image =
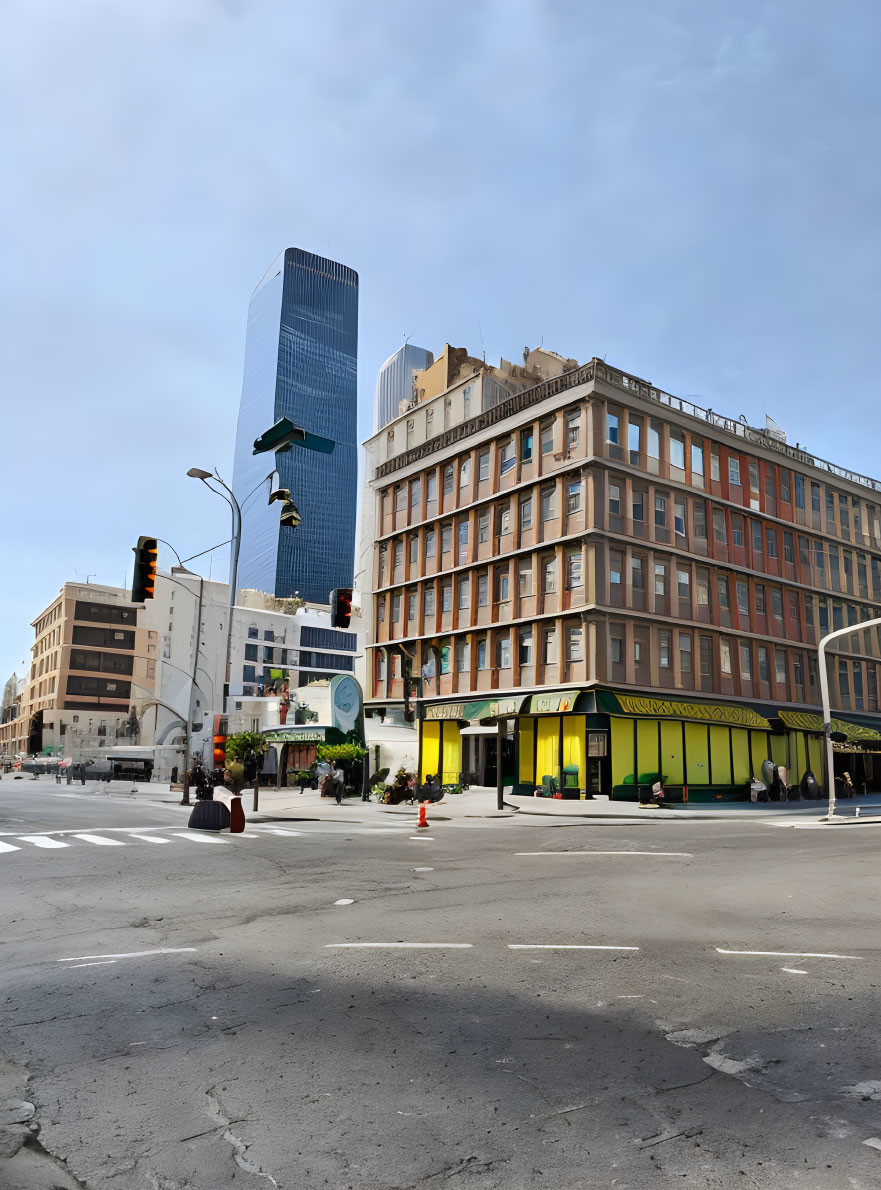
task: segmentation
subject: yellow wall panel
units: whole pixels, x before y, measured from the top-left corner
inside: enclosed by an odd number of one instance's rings
[[[536,768],[537,784],[546,774],[559,780],[560,776],[559,751],[560,716],[544,716],[537,719],[537,743]]]
[[[580,715],[566,715],[562,717],[563,743],[563,758],[564,766],[578,765],[578,787],[583,790],[586,784],[585,747],[586,716]]]
[[[535,721],[531,718],[522,718],[518,720],[519,762],[518,780],[522,783],[534,786],[538,784],[535,776],[533,758]]]
[[[659,745],[658,722],[654,719],[636,719],[637,737],[637,771],[641,784],[643,775],[648,776],[663,771],[659,766]]]
[[[446,721],[443,725],[443,756],[442,760],[443,768],[442,784],[454,784],[458,783],[461,770],[461,738],[458,724]]]
[[[712,780],[712,785],[732,785],[731,762],[729,740],[729,727],[714,724],[710,726],[710,753]]]
[[[779,767],[789,767],[787,739],[788,741],[788,736],[784,735],[770,735],[771,757]]]
[[[765,759],[769,758],[771,754],[769,740],[769,733],[757,731],[751,732],[752,742],[752,773],[756,780],[762,780],[762,765]]]
[[[825,790],[826,785],[825,774],[825,769],[823,757],[824,741],[822,737],[814,736],[807,736],[808,744],[809,765],[819,785]]]
[[[634,775],[633,720],[613,717],[610,720],[612,775],[612,783],[616,786],[626,783],[633,784],[635,779]]]
[[[685,723],[685,739],[687,770],[687,783],[698,786],[709,784],[709,755],[707,725],[700,723]]]
[[[682,737],[682,723],[675,721],[669,721],[661,720],[661,745],[660,770],[664,777],[667,784],[674,785],[682,784],[684,780]]]
[[[749,732],[745,729],[731,728],[731,736],[734,766],[733,779],[733,784],[740,785],[752,781],[752,772],[749,748]]]
[[[440,722],[430,722],[424,721],[422,725],[422,766],[421,781],[425,782],[429,774],[436,775],[439,769]]]

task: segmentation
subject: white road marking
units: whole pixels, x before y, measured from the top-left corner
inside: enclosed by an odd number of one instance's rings
[[[279,828],[261,827],[261,833],[270,834],[280,836],[301,836],[304,832],[293,830]]]
[[[412,836],[408,838],[412,840],[427,841],[434,841],[434,837],[426,836]]]
[[[337,906],[345,906],[350,905],[354,903],[354,899],[341,898],[333,903]]]
[[[863,1141],[862,1143],[877,1150],[881,1150],[881,1139],[874,1137],[870,1137]]]
[[[4,842],[0,841],[0,852],[6,852],[21,849],[11,844],[8,844]]]
[[[659,857],[672,857],[693,858],[693,853],[649,851],[573,851],[549,851],[513,853],[517,856],[629,856],[642,857],[646,856]]]
[[[260,837],[260,835],[252,833],[246,832],[239,832],[241,838],[248,838],[255,839]]]
[[[508,944],[508,949],[519,950],[590,950],[613,951],[637,951],[641,948],[634,946],[570,944]]]
[[[205,842],[205,843],[225,845],[224,840],[214,837],[210,834],[201,834],[194,831],[189,833],[181,832],[173,832],[176,837],[182,838],[191,841]]]
[[[119,845],[123,846],[125,845],[122,841],[97,835],[77,833],[72,837],[98,845]]]
[[[433,872],[435,868],[429,867],[416,867],[410,870],[416,873],[429,872]]]
[[[354,943],[326,944],[324,948],[395,948],[418,949],[468,949],[473,947],[472,943],[414,942],[356,942]]]
[[[32,843],[36,846],[42,848],[58,848],[70,846],[69,844],[44,835],[26,835],[22,836],[18,836],[21,840]]]
[[[163,947],[135,952],[124,952],[101,955],[88,955],[57,959],[56,962],[72,963],[90,960],[114,960],[132,957],[142,957],[160,954],[167,954],[193,952],[198,949],[194,947],[170,948]]]
[[[68,969],[75,969],[85,967],[92,967],[102,965],[112,965],[116,963],[116,960],[101,960],[103,961],[72,964]]]
[[[131,838],[151,843],[162,844],[169,843],[171,840],[155,836],[132,833]]]
[[[771,957],[844,959],[858,961],[862,961],[861,956],[852,956],[843,954],[807,952],[779,952],[744,950],[732,950],[716,947],[716,951],[721,954]]]
[[[797,969],[789,967],[781,967],[781,971],[794,974],[801,975],[807,975],[808,971],[801,969]]]

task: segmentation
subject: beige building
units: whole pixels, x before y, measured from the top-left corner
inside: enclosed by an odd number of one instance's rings
[[[502,363],[497,370],[449,346],[431,368],[415,376],[412,406],[366,443],[372,501],[366,501],[360,581],[368,591],[367,710],[396,720],[404,712],[406,665],[421,684],[419,750],[421,771],[495,782],[500,761],[505,783],[524,793],[546,783],[633,798],[653,773],[688,800],[742,798],[766,757],[798,776],[809,768],[822,778],[816,645],[826,632],[871,618],[881,598],[881,483],[833,465],[771,433],[699,408],[596,359],[582,366],[549,352],[525,352],[523,368]],[[878,696],[879,634],[858,631],[836,643],[830,671],[839,730],[839,764],[850,765],[856,778],[874,780],[873,747],[881,742]]]
[[[131,603],[129,591],[92,584],[66,583],[55,600],[33,621],[34,639],[30,669],[17,702],[17,714],[0,724],[0,754],[11,758],[20,755],[69,756],[76,760],[103,756],[119,737],[131,738],[135,725],[129,724],[130,706],[154,688],[157,634],[138,626],[143,610]]]

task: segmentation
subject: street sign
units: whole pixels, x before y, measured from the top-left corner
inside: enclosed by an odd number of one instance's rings
[[[271,451],[278,453],[286,452],[293,444],[307,449],[327,454],[332,453],[335,445],[334,441],[308,432],[304,428],[296,426],[284,416],[254,442],[253,455]]]

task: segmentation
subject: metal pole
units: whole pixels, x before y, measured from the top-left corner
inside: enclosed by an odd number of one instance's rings
[[[197,610],[195,638],[193,652],[193,666],[184,734],[184,752],[182,805],[189,805],[189,761],[191,741],[191,728],[194,716],[194,706],[199,653],[199,645],[201,637],[201,623],[202,619],[204,579],[199,575],[199,592]]]
[[[881,625],[881,616],[829,633],[820,640],[818,647],[818,661],[825,746],[825,762],[827,786],[829,801],[828,816],[831,820],[835,813],[836,802],[834,780],[834,754],[831,736],[831,712],[828,679],[825,653],[827,644],[838,637],[852,635],[857,632]]]
[[[502,768],[502,743],[507,734],[507,720],[503,718],[499,718],[497,722],[497,756],[496,760],[497,766],[497,809],[501,811],[505,809],[504,800],[503,771]]]

